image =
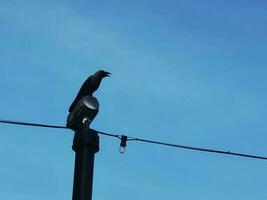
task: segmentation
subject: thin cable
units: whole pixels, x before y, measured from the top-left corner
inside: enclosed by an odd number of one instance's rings
[[[201,148],[188,146],[173,144],[161,142],[149,140],[137,138],[133,138],[135,139],[129,139],[129,141],[136,141],[148,143],[156,144],[160,145],[173,147],[178,148],[186,149],[190,150],[199,151],[212,153],[221,154],[232,155],[234,156],[245,157],[257,159],[267,160],[267,157],[253,155],[247,154],[237,153],[228,151],[224,151],[211,149]]]
[[[51,125],[43,124],[35,123],[21,122],[17,121],[5,120],[0,120],[0,123],[13,124],[17,125],[30,126],[38,127],[49,128],[65,129],[69,129],[65,126]]]
[[[260,156],[247,154],[237,153],[228,151],[224,151],[211,149],[194,147],[181,145],[173,144],[169,143],[161,142],[150,140],[140,138],[136,138],[128,136],[126,137],[128,137],[127,141],[137,141],[147,143],[155,144],[165,146],[173,147],[178,148],[191,150],[219,154],[231,155],[235,156],[252,158],[257,159],[267,160],[267,157]],[[30,126],[48,128],[67,129],[69,129],[65,126],[53,125],[42,124],[36,123],[31,123],[15,121],[7,120],[0,120],[0,123],[12,124],[19,125]],[[119,135],[111,134],[105,132],[97,131],[99,134],[103,135],[117,138],[121,139],[123,135]]]
[[[49,128],[65,129],[69,129],[69,128],[65,126],[53,125],[44,124],[34,123],[23,122],[7,120],[0,120],[0,123],[11,124],[17,125],[30,126],[36,127]],[[99,131],[97,131],[99,134],[113,137],[120,138],[119,135],[116,135],[103,132]]]
[[[112,137],[119,138],[120,140],[120,136],[119,135],[111,134],[99,131],[97,131],[99,134]]]

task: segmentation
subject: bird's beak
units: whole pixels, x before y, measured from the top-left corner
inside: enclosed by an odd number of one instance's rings
[[[106,77],[110,77],[111,75],[111,73],[107,72],[106,73]]]

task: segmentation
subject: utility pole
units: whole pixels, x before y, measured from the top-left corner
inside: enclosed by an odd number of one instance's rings
[[[75,136],[74,136],[72,149],[75,151],[75,165],[74,170],[73,193],[72,200],[92,200],[93,179],[94,163],[94,159],[95,153],[99,152],[99,139],[97,131],[89,128],[90,124],[98,113],[99,104],[96,98],[88,96],[84,96],[77,104],[74,109],[69,115],[67,121],[67,127],[75,131]]]
[[[92,198],[93,179],[94,163],[94,159],[95,153],[99,152],[99,139],[98,134],[95,130],[89,129],[89,126],[85,126],[81,131],[75,133],[72,149],[76,152],[75,159],[74,177],[73,190],[73,195],[72,200],[91,200]]]

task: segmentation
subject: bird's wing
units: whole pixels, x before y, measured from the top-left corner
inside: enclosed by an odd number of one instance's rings
[[[91,84],[93,77],[94,76],[90,76],[83,84],[80,89],[75,99],[72,104],[71,104],[69,108],[69,112],[73,112],[72,111],[76,105],[82,97],[88,95],[90,90]]]

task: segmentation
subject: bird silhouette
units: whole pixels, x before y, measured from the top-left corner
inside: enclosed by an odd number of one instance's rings
[[[99,70],[94,74],[88,77],[88,79],[84,82],[77,95],[75,99],[72,104],[71,104],[69,108],[69,112],[73,112],[72,111],[81,98],[87,95],[88,95],[92,96],[94,92],[98,89],[103,78],[108,77],[112,74],[103,70]]]

